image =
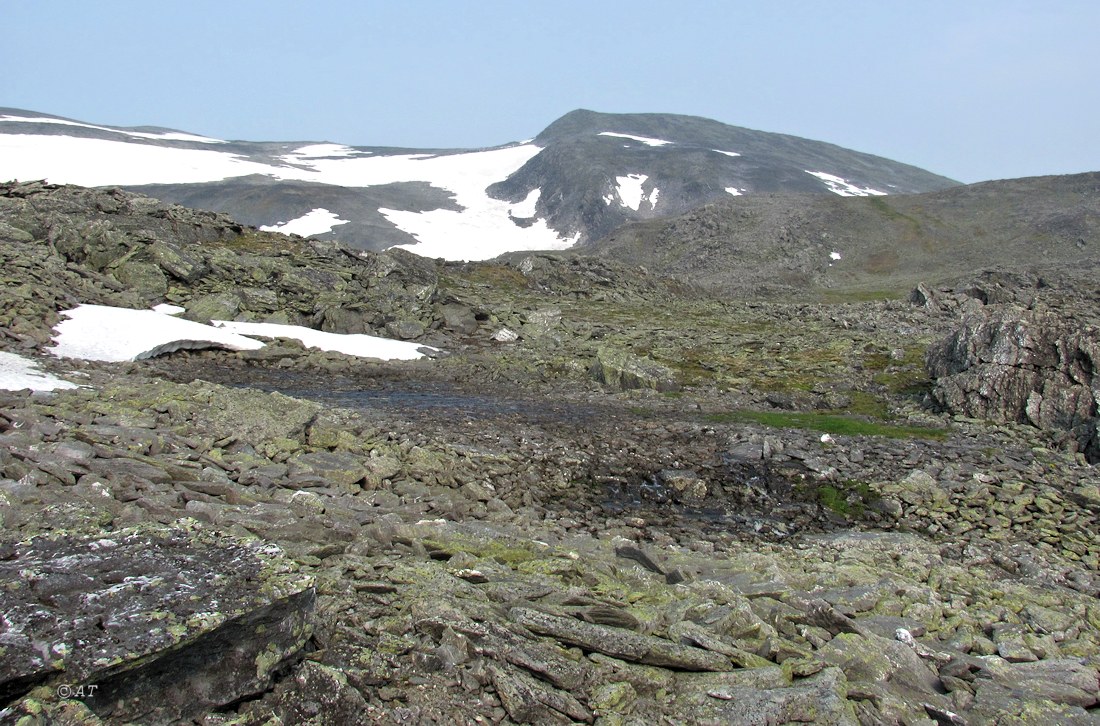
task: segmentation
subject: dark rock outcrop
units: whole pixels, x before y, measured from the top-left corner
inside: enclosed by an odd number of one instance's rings
[[[930,348],[927,359],[928,370],[936,382],[931,395],[937,404],[950,412],[1002,422],[1028,423],[1043,429],[1067,433],[1076,449],[1083,452],[1090,461],[1100,460],[1100,443],[1097,439],[1097,403],[1100,398],[1100,380],[1095,376],[1100,359],[1100,341],[1096,327],[1072,316],[1045,310],[1008,307],[983,307],[967,315],[954,333]]]

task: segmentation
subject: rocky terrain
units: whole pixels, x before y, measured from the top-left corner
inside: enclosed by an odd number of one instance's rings
[[[1047,269],[1094,268],[1100,236],[1100,173],[993,181],[918,194],[848,198],[825,195],[762,194],[721,200],[674,217],[630,224],[578,247],[575,253],[644,266],[653,273],[683,277],[736,296],[769,294],[789,297],[811,291],[844,296],[854,292],[899,294],[921,283],[965,285],[972,274],[988,268],[1011,271],[1045,264]]]
[[[260,232],[217,214],[175,207],[124,192],[29,183],[0,185],[0,347],[82,387],[48,392],[0,392],[0,723],[379,723],[1086,724],[1100,722],[1100,597],[1095,371],[1096,287],[1087,267],[971,271],[964,283],[919,285],[907,296],[853,294],[814,301],[726,295],[607,259],[533,254],[490,263],[457,264]],[[257,351],[185,350],[147,361],[105,364],[50,357],[52,327],[77,302],[146,307],[164,301],[184,306],[193,319],[269,320],[418,341],[447,352],[436,358],[385,364],[277,341]]]

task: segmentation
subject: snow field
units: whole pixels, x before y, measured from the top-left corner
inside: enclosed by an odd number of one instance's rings
[[[77,385],[40,371],[37,365],[31,360],[13,353],[0,351],[0,389],[13,391],[27,389],[34,391],[46,391],[77,388]]]
[[[333,334],[298,326],[278,324],[214,321],[209,325],[173,317],[183,310],[177,306],[161,305],[151,310],[137,310],[98,305],[81,305],[62,314],[65,318],[54,329],[54,347],[48,351],[56,357],[112,362],[139,360],[182,349],[218,347],[234,350],[256,350],[266,345],[254,337],[297,339],[307,346],[361,357],[408,360],[424,357],[424,345],[359,334]],[[0,360],[0,381],[4,381],[2,364]]]

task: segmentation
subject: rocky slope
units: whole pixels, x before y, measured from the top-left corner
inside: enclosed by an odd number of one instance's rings
[[[922,281],[960,283],[985,268],[1006,271],[1032,268],[1036,264],[1074,267],[1095,265],[1095,249],[1100,242],[1100,173],[986,182],[929,193],[855,199],[804,195],[764,195],[731,199],[708,205],[674,218],[627,225],[604,238],[577,248],[576,253],[646,266],[651,272],[678,276],[729,294],[779,293],[787,296],[809,290],[905,291]]]
[[[530,141],[477,150],[406,149],[348,146],[333,143],[224,141],[163,129],[109,127],[0,107],[0,181],[14,179],[129,188],[171,202],[226,213],[250,225],[284,226],[286,230],[376,251],[402,244],[426,256],[460,260],[485,259],[513,250],[558,249],[603,236],[627,221],[674,215],[726,196],[780,191],[825,194],[890,194],[937,190],[955,186],[956,182],[911,166],[821,142],[735,127],[706,119],[669,114],[604,114],[581,110],[567,114]]]
[[[906,194],[955,187],[955,182],[911,166],[816,141],[731,126],[703,118],[666,114],[607,114],[579,109],[557,120],[533,140],[544,150],[505,180],[489,188],[491,194],[518,202],[534,189],[541,189],[540,205],[553,229],[582,230],[581,241],[597,240],[629,221],[679,214],[733,194],[750,196],[769,193]],[[641,195],[633,206],[622,194],[623,178],[635,177]],[[817,172],[842,179],[838,182],[813,175]]]
[[[1080,321],[1096,319],[1088,272],[977,278],[959,287],[923,286],[913,298],[820,303],[722,299],[609,262],[533,255],[508,263],[461,265],[260,233],[226,219],[118,192],[30,184],[3,187],[0,199],[3,346],[84,387],[52,392],[0,392],[0,566],[9,585],[0,596],[0,721],[27,723],[813,723],[1095,723],[1100,721],[1099,476],[1062,432],[938,411],[924,355],[938,342],[969,329],[963,319],[1010,304],[1076,312]],[[397,333],[447,349],[448,358],[388,364],[278,344],[253,352],[185,351],[137,364],[84,363],[45,356],[58,311],[78,301],[141,306],[166,301],[248,319],[285,319],[336,330]]]

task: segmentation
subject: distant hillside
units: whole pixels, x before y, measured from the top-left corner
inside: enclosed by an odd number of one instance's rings
[[[321,142],[271,142],[225,141],[162,128],[104,126],[22,110],[0,108],[0,178],[127,188],[180,204],[227,213],[247,223],[323,239],[338,239],[359,248],[377,250],[399,245],[432,258],[485,259],[512,250],[559,250],[602,237],[624,223],[673,215],[730,196],[782,192],[827,195],[876,195],[932,191],[951,187],[957,183],[914,167],[820,142],[731,126],[703,118],[666,114],[604,114],[581,110],[567,114],[530,141],[477,150],[400,149]]]
[[[505,181],[490,188],[490,192],[515,201],[536,187],[544,200],[554,200],[544,208],[552,228],[583,230],[582,241],[601,237],[628,221],[679,214],[708,202],[735,196],[777,192],[863,196],[925,192],[958,186],[957,182],[911,166],[817,141],[736,127],[703,118],[669,114],[605,114],[580,109],[560,118],[533,140],[545,149]],[[630,199],[623,191],[633,188]]]
[[[1094,264],[1100,257],[1100,172],[988,182],[924,194],[884,197],[855,198],[802,194],[770,194],[733,198],[706,205],[677,217],[628,225],[599,240],[577,247],[574,252],[646,266],[651,272],[671,274],[732,293],[842,288],[901,290],[920,281],[948,280],[988,268],[1019,269],[1043,266]]]

